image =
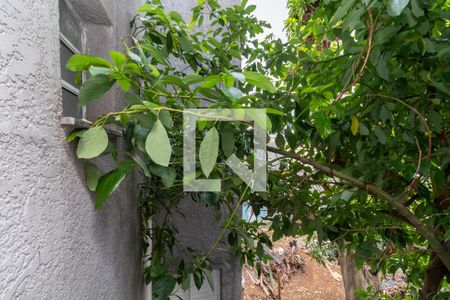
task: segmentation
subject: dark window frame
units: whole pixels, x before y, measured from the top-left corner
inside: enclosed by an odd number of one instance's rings
[[[64,79],[63,78],[63,68],[65,68],[65,62],[61,58],[61,54],[60,57],[61,79],[61,88],[67,92],[77,97],[78,97],[80,91],[78,87]],[[63,44],[72,54],[79,54],[83,53],[83,49],[80,49],[76,46],[71,41],[60,29],[59,33],[60,51],[62,51]],[[63,110],[63,118],[71,118],[81,120],[86,120],[86,107],[84,106],[78,110],[78,113],[74,114],[68,113]],[[81,45],[79,46],[84,47],[83,32],[76,33],[80,36]],[[70,10],[70,14],[77,15],[75,11],[71,6],[67,5],[66,9]],[[85,82],[85,77],[82,73],[81,79],[81,83]],[[64,106],[64,100],[65,102],[64,95],[62,96],[63,108]],[[82,22],[80,20],[80,27],[83,28]],[[61,11],[62,8],[60,6],[60,15],[62,14]]]

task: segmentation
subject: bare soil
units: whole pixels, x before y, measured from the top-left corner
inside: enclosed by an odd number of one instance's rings
[[[340,300],[345,299],[342,277],[340,271],[340,267],[336,264],[323,265],[314,260],[307,254],[307,250],[300,245],[296,253],[303,257],[305,264],[302,272],[298,272],[291,277],[287,283],[281,289],[281,300]],[[249,277],[248,273],[244,268],[243,273],[244,279],[243,296],[243,300],[279,300],[266,292],[259,285],[255,285]],[[289,239],[276,242],[273,249],[281,247],[285,249],[289,246]],[[274,290],[278,291],[277,286]]]

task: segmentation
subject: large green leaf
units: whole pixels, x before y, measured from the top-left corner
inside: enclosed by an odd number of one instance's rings
[[[84,83],[80,89],[80,92],[78,96],[78,104],[81,106],[85,106],[90,102],[98,98],[108,91],[114,84],[115,80],[111,79],[105,75],[98,75],[96,76],[92,76]]]
[[[160,63],[165,65],[169,65],[169,64],[166,59],[167,53],[166,53],[162,50],[157,48],[152,45],[146,43],[142,43],[141,45],[152,57],[156,59],[156,61]]]
[[[342,1],[335,13],[331,21],[331,25],[334,25],[344,17],[348,12],[348,11],[353,5],[355,1],[356,0],[346,0]]]
[[[152,295],[154,300],[165,300],[169,299],[170,294],[172,293],[175,287],[177,282],[175,278],[170,276],[165,276],[155,281],[152,286]]]
[[[93,76],[103,75],[107,76],[112,74],[112,70],[109,68],[95,66],[91,66],[89,69],[89,73]]]
[[[89,159],[99,156],[108,146],[108,137],[106,132],[104,128],[100,126],[90,128],[82,134],[80,139],[78,145],[76,153],[78,158]]]
[[[203,273],[207,280],[212,291],[214,292],[214,281],[211,271],[207,270],[208,269],[203,269]]]
[[[87,129],[80,129],[76,130],[69,134],[66,138],[66,139],[68,142],[72,142],[75,138],[79,138],[83,135],[86,130]]]
[[[109,196],[115,191],[116,191],[120,184],[125,178],[136,166],[135,162],[129,160],[125,160],[120,163],[116,169],[106,174],[99,179],[95,192],[96,192],[96,201],[95,208],[101,208],[104,203]]]
[[[110,51],[109,54],[111,59],[117,66],[121,66],[125,64],[126,60],[127,60],[124,54],[120,52],[114,51]]]
[[[197,74],[190,74],[185,76],[184,75],[183,80],[184,82],[189,85],[196,84],[204,81],[205,79],[206,78],[202,76]]]
[[[387,10],[390,16],[399,16],[407,5],[408,5],[409,1],[410,0],[389,0],[388,4],[387,5]]]
[[[164,186],[168,188],[172,187],[176,178],[176,171],[174,168],[161,166],[161,165],[150,163],[148,166],[150,172],[154,175],[158,176],[161,180]]]
[[[145,150],[153,161],[158,164],[163,166],[167,166],[169,165],[172,149],[167,133],[163,125],[159,119],[158,119],[153,126],[153,127],[146,140],[145,146]]]
[[[220,130],[221,140],[221,147],[223,152],[226,157],[229,157],[234,151],[235,145],[234,128],[231,126],[224,126],[224,128]]]
[[[204,82],[201,86],[201,88],[211,88],[215,86],[215,85],[221,81],[221,77],[217,75],[213,75],[209,77],[207,77],[204,81]]]
[[[201,143],[199,151],[199,157],[202,170],[204,174],[205,174],[208,178],[216,163],[218,154],[219,146],[219,135],[217,129],[213,126],[207,133]]]
[[[150,172],[147,165],[146,161],[140,157],[140,155],[136,153],[128,153],[130,152],[126,153],[133,159],[142,170],[145,176],[147,177],[151,177]]]
[[[266,114],[261,114],[260,112],[252,110],[247,110],[246,109],[245,114],[253,120],[254,120],[255,124],[262,128],[264,128],[266,129],[264,130],[271,131],[272,127],[271,120],[270,122],[270,118],[268,118]]]
[[[380,77],[387,81],[389,80],[389,71],[388,66],[386,62],[383,57],[380,57],[378,60],[376,67],[377,72]]]
[[[89,55],[81,54],[77,54],[72,56],[71,56],[65,66],[68,70],[75,71],[82,71],[87,70],[92,66],[96,66],[108,68],[112,65],[106,60],[102,58]]]
[[[316,127],[319,134],[322,138],[325,138],[329,136],[329,134],[331,134],[333,130],[332,128],[331,121],[323,112],[321,112],[316,115],[315,122]]]
[[[240,99],[243,95],[242,91],[237,88],[233,87],[222,87],[221,90],[224,95],[233,102]]]
[[[177,86],[185,90],[189,89],[188,85],[184,82],[181,78],[174,75],[166,75],[159,80],[160,83],[168,84],[172,84]]]
[[[377,127],[374,129],[374,133],[380,142],[381,144],[385,144],[387,140],[387,138],[385,134],[381,128]]]
[[[170,128],[170,125],[171,127],[173,121],[169,111],[161,111],[159,115],[159,117],[162,123],[166,128]]]
[[[276,92],[276,89],[269,78],[268,78],[262,74],[255,72],[249,71],[245,71],[247,72],[243,72],[246,82],[258,88],[274,93]]]
[[[91,191],[95,191],[99,180],[101,176],[101,172],[96,165],[93,164],[87,161],[86,160],[85,166],[85,170],[86,184],[89,190]]]

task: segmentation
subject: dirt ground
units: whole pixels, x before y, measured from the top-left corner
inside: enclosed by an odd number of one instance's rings
[[[303,257],[305,263],[304,272],[299,272],[292,276],[288,282],[281,290],[281,299],[286,300],[338,300],[345,299],[343,283],[339,267],[336,263],[325,266],[318,263],[309,256],[304,248],[300,246],[297,253]],[[244,279],[243,300],[273,300],[274,298],[268,295],[258,286],[252,284],[248,274],[245,269],[243,273]],[[285,248],[289,241],[280,241],[275,244],[274,248],[279,247]]]

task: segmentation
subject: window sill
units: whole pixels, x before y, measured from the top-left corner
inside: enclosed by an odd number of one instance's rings
[[[75,129],[88,128],[92,125],[92,122],[85,119],[80,119],[72,117],[62,117],[60,123],[62,126],[66,127],[70,127]],[[108,134],[112,136],[121,137],[122,135],[122,131],[112,126],[108,126],[104,128]]]

